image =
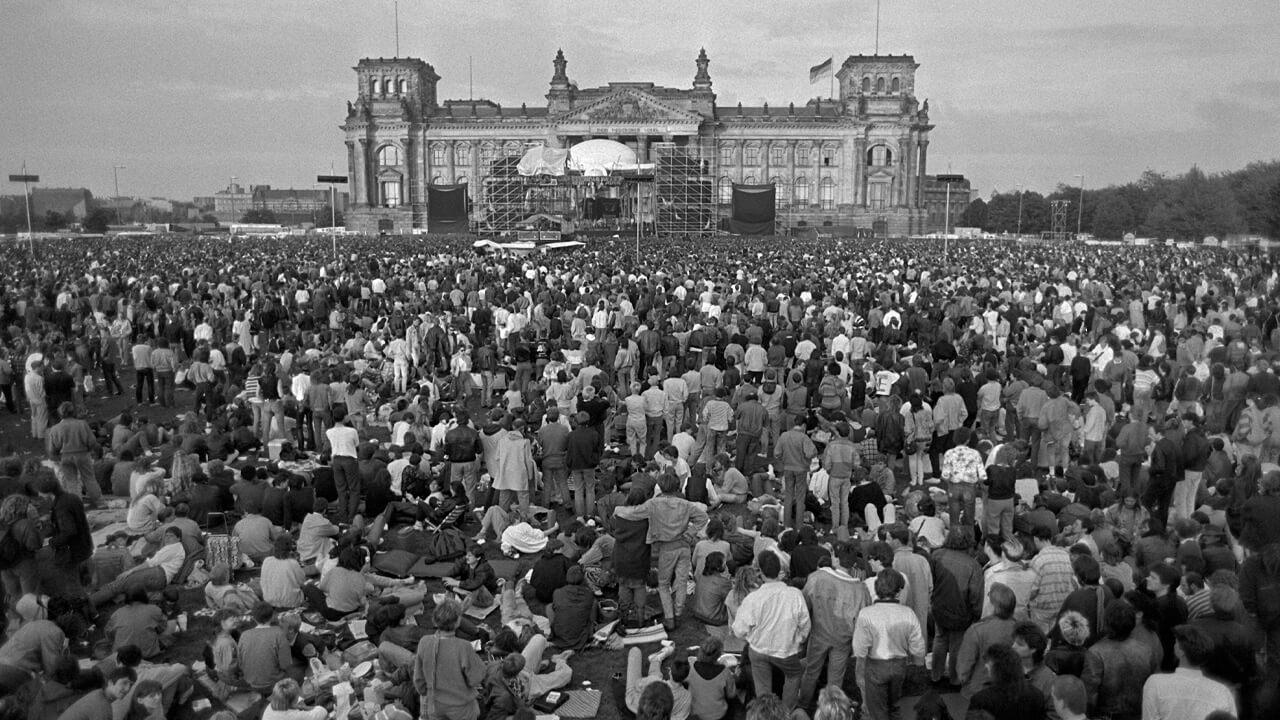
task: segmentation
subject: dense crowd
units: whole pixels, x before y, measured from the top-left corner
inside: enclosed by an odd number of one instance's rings
[[[628,241],[596,240],[571,254],[479,255],[461,238],[345,238],[338,257],[309,240],[126,240],[0,248],[0,391],[31,437],[0,439],[0,561],[8,638],[0,648],[0,694],[22,699],[3,718],[168,718],[204,694],[219,702],[242,690],[267,698],[261,718],[344,717],[347,699],[325,695],[320,678],[352,619],[362,620],[382,699],[362,706],[365,718],[495,719],[549,712],[573,677],[572,654],[628,651],[626,671],[611,689],[619,711],[647,720],[719,720],[744,710],[750,720],[896,718],[909,697],[917,717],[1155,719],[1264,718],[1280,714],[1280,276],[1272,257],[1252,251],[963,241],[946,249],[919,241],[649,239],[637,256]],[[186,664],[159,661],[195,611],[188,588],[216,623],[199,679]],[[115,503],[128,507],[122,525],[95,540],[86,512]],[[95,663],[76,664],[101,635]]]

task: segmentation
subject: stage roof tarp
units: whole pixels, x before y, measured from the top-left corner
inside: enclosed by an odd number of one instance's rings
[[[563,176],[566,172],[566,164],[570,151],[561,149],[549,148],[542,144],[526,151],[517,165],[517,171],[522,176],[528,177],[538,175]]]

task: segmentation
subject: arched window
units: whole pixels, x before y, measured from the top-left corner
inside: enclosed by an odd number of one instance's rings
[[[894,77],[891,82],[891,93],[898,93],[900,90],[900,78]]]
[[[442,166],[446,165],[448,161],[447,156],[447,146],[442,143],[434,143],[431,147],[431,164],[434,166]]]
[[[370,90],[371,95],[376,96],[381,94],[381,79],[375,78],[371,81]]]
[[[397,166],[401,164],[400,150],[394,145],[385,145],[378,150],[377,157],[379,166]]]
[[[862,80],[861,88],[863,93],[869,93],[871,89],[871,80],[869,76],[864,76]]]
[[[781,208],[786,204],[789,186],[779,175],[769,178],[769,182],[774,185],[775,193],[775,207]]]
[[[885,77],[878,77],[876,83],[876,93],[883,93],[885,90]]]
[[[471,161],[471,147],[469,143],[465,142],[460,142],[455,147],[455,165],[470,165]]]
[[[460,185],[468,183],[468,179],[466,175],[459,175],[455,180],[455,185]]]
[[[732,199],[732,181],[727,177],[721,177],[718,184],[719,192],[719,200],[721,204],[729,204]]]
[[[879,167],[888,166],[892,164],[892,151],[887,147],[883,145],[875,145],[867,151],[867,157],[866,161],[868,165]]]
[[[794,180],[794,198],[797,203],[807,203],[809,198],[809,182],[805,176],[801,175]]]
[[[446,184],[445,177],[438,175],[432,177],[431,182],[432,185],[442,185]]]
[[[400,94],[407,94],[409,85],[407,79],[401,79],[399,82],[399,90]]]
[[[503,147],[503,154],[508,157],[519,157],[522,155],[520,142],[514,141],[507,141]]]
[[[491,166],[498,158],[498,144],[490,142],[486,142],[482,144],[482,165],[487,168]]]
[[[820,187],[820,202],[823,210],[830,210],[835,208],[835,185],[834,180],[830,177],[826,177],[821,180]]]
[[[744,179],[744,184],[749,185],[753,185],[757,183],[755,175],[747,175]]]
[[[401,203],[401,185],[399,180],[389,180],[380,182],[383,207],[398,207]]]

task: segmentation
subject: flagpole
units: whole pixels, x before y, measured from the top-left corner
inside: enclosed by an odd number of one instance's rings
[[[878,57],[879,51],[880,23],[880,0],[877,0],[876,13],[876,23],[875,46],[875,53]]]

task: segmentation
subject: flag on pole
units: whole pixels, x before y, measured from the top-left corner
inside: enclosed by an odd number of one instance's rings
[[[828,59],[810,68],[809,75],[811,84],[815,82],[822,77],[831,73],[833,68],[833,58],[829,57]]]

